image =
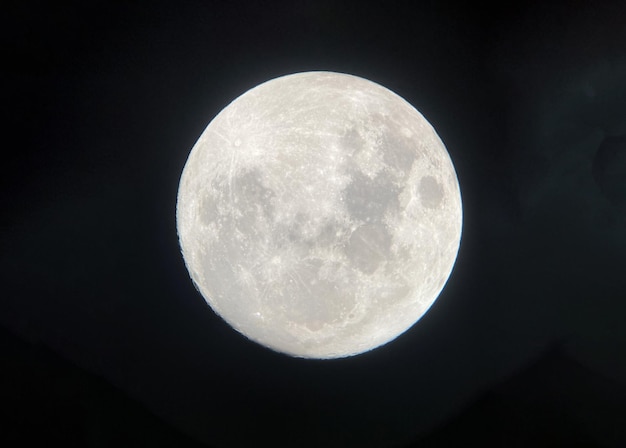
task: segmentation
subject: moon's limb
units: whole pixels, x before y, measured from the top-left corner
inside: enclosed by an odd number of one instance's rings
[[[277,351],[300,357],[329,358],[348,356],[367,351],[392,340],[416,322],[434,302],[449,277],[458,251],[462,224],[461,199],[457,177],[445,147],[426,119],[403,99],[382,86],[355,76],[328,72],[308,72],[281,77],[259,85],[236,99],[210,123],[192,150],[182,174],[177,202],[177,224],[182,252],[193,281],[210,306],[233,327],[251,339]]]

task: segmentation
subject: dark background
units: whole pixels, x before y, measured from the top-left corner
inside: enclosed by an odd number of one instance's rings
[[[484,2],[455,1],[373,2],[312,1],[274,2],[54,2],[8,1],[0,13],[3,140],[0,237],[0,445],[23,446],[42,441],[70,446],[283,447],[402,447],[531,446],[626,447],[626,2]],[[330,361],[293,359],[255,345],[231,329],[208,308],[191,283],[179,251],[175,223],[175,204],[179,177],[191,147],[211,119],[229,102],[253,86],[280,75],[307,70],[331,70],[362,76],[390,88],[418,108],[438,131],[456,166],[464,202],[464,234],[455,270],[438,301],[417,325],[389,345],[356,357]]]

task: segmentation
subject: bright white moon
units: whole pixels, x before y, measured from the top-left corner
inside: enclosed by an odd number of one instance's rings
[[[270,80],[241,95],[216,116],[193,147],[183,171],[178,193],[177,225],[182,252],[192,280],[212,309],[241,334],[267,347],[293,356],[311,358],[338,358],[362,353],[391,341],[412,326],[432,305],[449,277],[458,252],[462,225],[462,208],[458,180],[447,151],[433,128],[415,108],[390,90],[360,77],[330,72],[304,72]]]

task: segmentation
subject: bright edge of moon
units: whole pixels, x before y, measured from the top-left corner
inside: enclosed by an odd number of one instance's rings
[[[458,179],[444,144],[424,117],[400,96],[373,82],[355,76],[331,72],[305,72],[280,77],[256,86],[233,101],[211,121],[189,154],[180,182],[177,201],[177,227],[182,254],[193,282],[210,307],[239,333],[266,347],[296,357],[329,359],[357,355],[390,342],[415,324],[433,304],[450,276],[459,248],[462,225],[462,206]]]

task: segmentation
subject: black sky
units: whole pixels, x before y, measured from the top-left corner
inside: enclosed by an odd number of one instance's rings
[[[14,413],[5,409],[4,425],[37,426],[44,395],[50,415],[67,422],[67,432],[83,433],[86,424],[62,403],[86,403],[106,409],[136,405],[169,430],[167,437],[152,432],[129,410],[125,425],[144,431],[145,443],[157,434],[163,446],[365,446],[435,446],[439,436],[450,447],[482,442],[483,446],[573,446],[562,434],[591,446],[625,446],[626,397],[626,76],[626,4],[622,2],[524,2],[491,4],[448,0],[405,2],[296,1],[292,2],[112,2],[8,2],[1,17],[4,146],[1,177],[0,264],[5,291],[0,295],[0,323],[3,327],[4,403],[21,403]],[[330,361],[296,360],[255,345],[232,330],[208,308],[189,280],[179,249],[175,224],[175,204],[179,177],[190,149],[210,120],[228,103],[253,86],[277,76],[307,70],[329,70],[359,75],[392,89],[420,110],[442,136],[457,170],[464,203],[463,239],[455,270],[441,296],[420,323],[392,343],[359,357]],[[88,393],[76,402],[73,381],[109,387],[125,399],[107,401],[105,393]],[[119,446],[119,439],[91,436],[75,438],[77,446]],[[457,426],[478,428],[464,441],[444,438],[459,431]],[[492,416],[499,415],[499,440],[494,439]],[[107,422],[113,411],[90,418]],[[28,393],[30,381],[42,393]],[[528,396],[534,404],[517,405]],[[20,378],[20,388],[6,378]]]

